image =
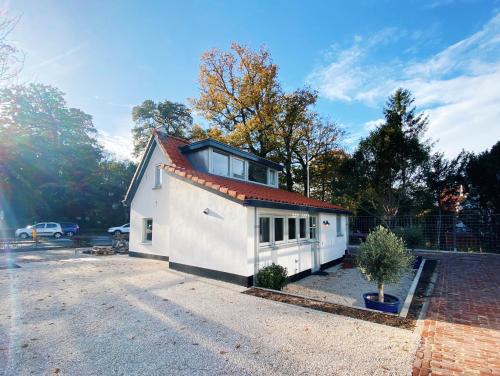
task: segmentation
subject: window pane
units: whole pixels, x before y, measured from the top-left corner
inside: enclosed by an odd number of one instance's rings
[[[251,182],[252,181],[264,184],[267,184],[267,167],[263,166],[250,162],[249,161],[249,165],[248,178]]]
[[[232,173],[234,177],[243,179],[245,177],[244,162],[243,160],[235,158],[233,158],[232,161]]]
[[[47,223],[46,228],[55,228],[58,226],[55,224],[48,224]]]
[[[342,216],[338,215],[336,217],[336,223],[337,233],[338,235],[342,235],[342,230],[341,217]]]
[[[274,233],[275,239],[274,237],[275,242],[282,241],[284,240],[284,218],[274,218]]]
[[[45,228],[45,224],[38,224],[34,227],[36,227],[36,229],[41,229]]]
[[[153,226],[153,222],[152,219],[146,219],[145,222],[145,230],[144,228],[145,241],[152,241]]]
[[[302,238],[306,238],[306,218],[300,218],[299,223],[299,237]]]
[[[288,238],[289,240],[293,240],[296,239],[296,218],[288,218]]]
[[[270,241],[270,218],[268,217],[260,217],[259,220],[259,242],[262,243],[266,243]]]
[[[155,187],[161,187],[162,181],[161,169],[160,166],[156,166],[155,171]]]
[[[269,175],[270,180],[269,184],[272,186],[275,186],[276,184],[276,171],[272,170],[270,170]]]
[[[316,217],[310,217],[310,238],[312,239],[316,239]]]
[[[214,150],[212,154],[212,171],[214,174],[228,176],[229,174],[229,156],[225,154],[223,154]]]

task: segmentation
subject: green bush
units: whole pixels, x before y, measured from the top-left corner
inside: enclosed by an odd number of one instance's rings
[[[276,290],[280,290],[287,284],[288,278],[288,273],[286,268],[280,265],[272,263],[273,264],[268,266],[261,268],[257,274],[257,285],[260,287],[272,289]]]
[[[418,246],[424,244],[424,238],[422,228],[418,226],[409,226],[405,227],[401,227],[394,230],[395,234],[403,239],[406,247],[413,250]]]
[[[366,241],[362,243],[356,258],[358,266],[363,274],[369,281],[373,281],[378,284],[379,296],[379,301],[384,302],[384,285],[388,283],[397,283],[405,272],[411,270],[411,265],[413,261],[413,257],[410,253],[405,251],[404,243],[402,239],[383,226],[379,226],[367,236]]]

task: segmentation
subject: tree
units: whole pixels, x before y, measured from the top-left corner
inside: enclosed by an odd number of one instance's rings
[[[276,132],[277,153],[277,159],[284,165],[285,181],[286,190],[293,191],[294,183],[294,166],[297,160],[296,155],[300,149],[299,145],[305,137],[310,136],[308,131],[314,115],[310,112],[309,107],[315,104],[317,100],[317,93],[308,89],[299,89],[290,94],[280,94],[279,109],[276,116],[277,121]]]
[[[476,199],[481,207],[495,213],[500,213],[500,141],[499,141],[489,150],[483,152],[478,155],[472,155],[466,167],[466,173],[472,196]]]
[[[24,55],[22,53],[9,39],[10,34],[17,24],[19,20],[19,17],[15,18],[8,18],[0,12],[0,84],[3,83],[8,82],[18,74],[22,67],[24,59]]]
[[[361,272],[369,281],[373,281],[377,283],[378,287],[379,302],[384,302],[384,285],[390,283],[397,283],[401,278],[404,272],[409,271],[413,258],[405,249],[403,240],[387,229],[382,226],[379,226],[367,236],[366,241],[362,243],[356,256],[357,264]]]
[[[134,146],[133,154],[137,157],[143,152],[151,135],[151,130],[157,128],[162,128],[167,134],[180,137],[187,137],[193,123],[193,121],[190,110],[184,104],[172,102],[167,100],[156,103],[151,100],[145,100],[141,105],[135,106],[132,110],[132,117],[135,125],[132,131]]]
[[[333,122],[321,118],[313,113],[311,122],[306,124],[301,128],[297,132],[301,135],[293,151],[295,159],[301,168],[298,175],[301,179],[301,184],[304,196],[309,196],[309,188],[308,184],[307,171],[314,162],[320,160],[322,156],[340,148],[339,145],[339,139],[343,136],[344,132]]]
[[[410,209],[412,200],[417,192],[425,188],[423,184],[423,169],[429,158],[430,146],[429,142],[423,139],[428,120],[425,115],[416,113],[416,109],[413,105],[414,99],[410,91],[403,89],[398,89],[389,99],[384,110],[385,122],[361,141],[354,155],[353,178],[359,194],[363,195],[363,200],[369,204],[362,209],[379,217],[382,217],[386,222],[401,212],[401,208]]]
[[[93,125],[91,116],[78,109],[68,107],[62,92],[51,86],[39,84],[32,84],[26,86],[20,85],[0,90],[0,187],[0,203],[7,223],[12,226],[46,220],[71,220],[82,221],[88,226],[100,225],[111,222],[126,220],[127,214],[122,207],[121,202],[136,166],[128,162],[110,161],[104,157],[103,151],[96,139],[97,131]]]
[[[437,210],[438,214],[437,227],[437,241],[438,247],[441,245],[442,219],[443,212],[455,212],[460,202],[464,198],[462,191],[465,180],[465,167],[469,157],[467,153],[462,152],[455,158],[451,160],[445,159],[443,153],[435,153],[428,161],[424,173],[426,185],[426,192],[430,197],[432,204]]]
[[[272,62],[269,52],[263,48],[259,52],[252,51],[246,47],[233,43],[231,47],[231,52],[225,52],[215,49],[209,51],[203,54],[199,77],[200,97],[191,101],[195,109],[210,122],[212,126],[216,126],[226,133],[228,142],[235,146],[244,148],[252,153],[265,158],[276,148],[275,133],[275,118],[279,104],[279,94],[280,90],[277,78],[277,66]]]

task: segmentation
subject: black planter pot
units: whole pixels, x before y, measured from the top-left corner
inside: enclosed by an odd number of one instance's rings
[[[401,303],[400,299],[392,295],[384,294],[384,302],[378,302],[378,293],[376,292],[374,293],[367,293],[363,294],[363,298],[365,303],[365,307],[371,309],[378,310],[384,312],[392,313],[397,314],[399,311],[400,303]]]

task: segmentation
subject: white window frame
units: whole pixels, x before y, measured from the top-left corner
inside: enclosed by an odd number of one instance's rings
[[[142,243],[145,244],[151,244],[153,239],[154,223],[152,218],[143,218],[142,223]],[[150,219],[152,228],[151,234],[151,240],[147,240],[147,223]]]
[[[272,236],[273,244],[277,245],[284,244],[287,242],[287,228],[286,221],[287,223],[287,218],[288,217],[284,216],[274,215],[276,216],[272,216]],[[275,220],[278,219],[282,219],[283,221],[283,239],[279,241],[275,241]]]
[[[299,216],[301,217],[298,217],[298,234],[297,232],[298,239],[299,241],[303,241],[308,239],[308,217],[303,216]],[[300,234],[300,224],[301,220],[305,220],[305,237],[301,237]]]
[[[261,215],[258,217],[259,225],[259,232],[258,236],[259,242],[259,246],[263,247],[268,246],[271,244],[273,237],[273,223],[272,216],[270,215]],[[269,220],[269,241],[267,242],[260,242],[260,238],[261,224],[260,222],[261,218],[268,218]]]
[[[315,215],[310,215],[309,218],[308,222],[309,226],[309,239],[312,240],[317,240],[318,238],[318,223],[317,216]],[[314,229],[314,237],[315,238],[311,237],[311,230]],[[311,222],[314,221],[314,226],[311,226]]]
[[[343,237],[344,235],[342,231],[342,216],[337,214],[336,217],[336,227],[337,237]]]
[[[273,169],[269,168],[268,169],[268,185],[272,187],[277,187],[278,184],[277,183],[278,180],[277,171]],[[274,176],[274,182],[272,182],[271,176]]]
[[[299,241],[298,232],[297,233],[298,227],[298,217],[294,216],[287,216],[286,219],[286,238],[288,243],[296,243]],[[289,236],[289,219],[294,219],[295,223],[295,238],[290,239]]]
[[[239,158],[232,155],[230,155],[230,177],[235,179],[242,180],[248,180],[247,177],[248,176],[247,171],[247,164],[245,160],[246,159]],[[235,160],[243,162],[243,177],[235,176],[234,175],[233,164]]]
[[[155,166],[154,181],[153,189],[158,189],[162,187],[163,176],[162,169],[160,164],[159,164]]]
[[[210,168],[210,172],[214,174],[215,175],[226,177],[230,177],[231,175],[231,154],[219,150],[211,149],[210,150],[210,162],[209,164]],[[227,171],[227,175],[224,175],[216,173],[214,169],[214,161],[213,163],[214,154],[218,154],[226,156],[228,161]]]

